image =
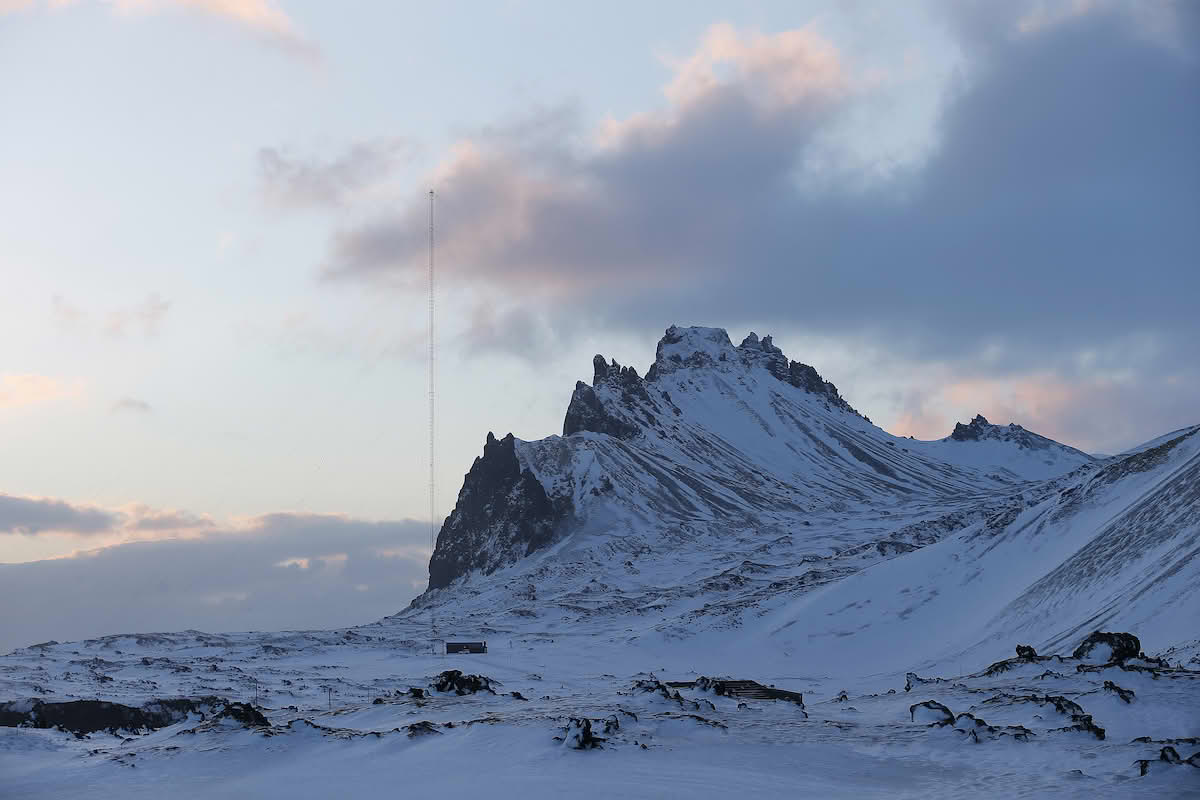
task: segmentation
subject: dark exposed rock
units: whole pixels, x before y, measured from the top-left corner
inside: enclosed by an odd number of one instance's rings
[[[1036,659],[1037,655],[1036,651],[1032,646],[1026,645],[1016,645],[1016,654],[1018,658],[1029,660]]]
[[[1134,762],[1139,769],[1139,775],[1143,776],[1147,774],[1151,767],[1155,763],[1180,766],[1189,766],[1200,768],[1200,751],[1184,761],[1173,746],[1165,746],[1161,748],[1158,760],[1148,759],[1140,759]]]
[[[488,574],[552,542],[559,525],[570,511],[565,505],[552,503],[542,486],[528,469],[522,470],[515,451],[515,440],[511,433],[499,441],[489,432],[482,457],[477,457],[465,479],[454,509],[441,528],[430,564],[430,589],[444,588],[457,578],[473,570],[479,570]]]
[[[989,423],[987,419],[979,413],[968,426],[957,422],[950,438],[959,441],[969,441],[978,440],[985,437],[993,426]]]
[[[526,701],[529,699],[525,697],[518,691],[514,691],[510,693],[512,697],[519,700]]]
[[[247,727],[262,727],[270,724],[266,717],[252,705],[245,703],[233,702],[228,704],[216,715],[215,719],[231,719]]]
[[[678,691],[670,688],[660,681],[652,678],[650,679],[639,679],[635,681],[633,688],[635,692],[648,693],[656,693],[669,700],[683,700]]]
[[[80,736],[98,731],[115,732],[121,730],[135,732],[160,728],[186,719],[189,714],[195,713],[204,718],[226,704],[224,700],[214,697],[195,699],[184,698],[155,700],[138,707],[98,700],[81,700],[53,703],[46,703],[39,699],[0,704],[0,725],[9,727],[60,728]]]
[[[1103,686],[1104,690],[1117,694],[1118,697],[1126,703],[1131,703],[1135,697],[1134,690],[1125,689],[1117,685],[1111,681],[1105,680]]]
[[[426,691],[419,687],[410,687],[407,692],[408,695],[415,699],[424,699],[427,695]]]
[[[931,725],[945,725],[954,723],[955,717],[948,707],[936,701],[929,700],[910,705],[910,716],[913,722],[925,722]],[[922,720],[917,720],[918,712],[922,716]]]
[[[492,694],[496,693],[492,687],[496,682],[484,676],[476,675],[464,675],[460,670],[448,670],[439,674],[432,687],[439,692],[452,692],[460,696],[485,691]]]
[[[570,718],[565,728],[563,736],[555,738],[563,742],[564,747],[580,750],[586,749],[599,748],[604,739],[593,735],[591,721],[586,718]]]
[[[923,678],[912,672],[906,673],[905,692],[911,691],[916,686],[926,684],[950,683],[950,680],[938,677],[928,678]]]
[[[1131,743],[1143,743],[1174,744],[1200,745],[1200,737],[1191,737],[1167,739],[1154,739],[1148,736],[1142,736],[1131,740]]]
[[[1113,633],[1096,631],[1089,635],[1073,652],[1073,657],[1079,659],[1087,659],[1093,661],[1103,661],[1104,663],[1121,662],[1129,658],[1137,658],[1141,650],[1140,640],[1135,635],[1127,633]]]
[[[1033,451],[1048,450],[1066,451],[1082,458],[1086,461],[1095,460],[1083,452],[1027,430],[1015,423],[1007,425],[994,425],[981,415],[977,415],[969,424],[957,423],[949,438],[961,442],[992,440],[1012,443],[1020,449]]]
[[[634,424],[610,414],[604,407],[593,388],[582,382],[577,382],[563,423],[563,435],[568,436],[583,431],[607,434],[619,439],[630,439],[637,434],[638,428]],[[602,357],[596,356],[598,360],[603,361]]]
[[[403,727],[407,732],[408,737],[413,738],[431,735],[441,735],[441,731],[437,730],[433,723],[429,721],[420,721]]]
[[[983,720],[969,713],[964,712],[957,715],[953,723],[956,731],[963,734],[973,743],[980,743],[985,740],[994,740],[1009,736],[1016,741],[1027,742],[1037,734],[1022,725],[1011,725],[1002,727],[990,725]]]
[[[1106,737],[1106,731],[1094,723],[1091,715],[1084,714],[1072,716],[1073,724],[1060,728],[1052,729],[1051,732],[1079,732],[1088,733],[1103,741]]]

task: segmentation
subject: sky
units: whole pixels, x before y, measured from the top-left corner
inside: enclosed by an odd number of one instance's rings
[[[595,352],[645,369],[666,326],[695,324],[772,334],[790,358],[814,365],[857,408],[891,433],[938,439],[979,412],[1093,452],[1114,453],[1200,419],[1200,73],[1200,10],[1187,1],[605,3],[604,8],[535,1],[439,4],[248,0],[0,0],[0,608],[0,647],[147,628],[229,630],[358,624],[398,610],[423,587],[428,549],[426,332],[429,190],[437,192],[437,516],[445,516],[488,431],[531,439],[558,433],[574,381],[590,379]],[[69,585],[57,599],[30,601],[32,586]]]

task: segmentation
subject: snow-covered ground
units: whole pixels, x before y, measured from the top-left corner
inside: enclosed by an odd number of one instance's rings
[[[137,705],[152,697],[217,695],[251,702],[256,689],[270,728],[193,718],[142,734],[95,732],[80,738],[62,731],[0,727],[0,774],[8,797],[317,797],[402,792],[409,796],[549,797],[585,787],[595,797],[718,797],[740,790],[763,796],[884,797],[959,797],[970,790],[988,796],[1185,796],[1200,790],[1199,769],[1157,760],[1168,745],[1187,758],[1200,747],[1200,672],[1107,668],[1081,673],[1074,659],[1011,663],[987,674],[987,664],[965,664],[971,673],[940,682],[871,679],[809,670],[803,657],[756,664],[755,653],[731,653],[737,676],[804,693],[804,708],[784,700],[741,700],[683,688],[678,700],[635,688],[637,681],[694,679],[699,648],[677,643],[613,648],[591,637],[492,634],[487,655],[439,656],[423,653],[427,629],[392,620],[357,629],[316,633],[117,637],[17,651],[3,659],[4,686],[53,700],[92,696]],[[496,693],[408,695],[409,687],[429,689],[437,674],[452,668],[497,679]],[[589,718],[602,748],[575,751],[558,740],[570,718]],[[930,700],[944,705],[957,718],[953,725],[937,726],[938,715],[918,706]],[[1071,703],[1091,717],[1105,738],[1078,726]],[[1128,703],[1104,682],[1135,692]],[[618,729],[602,733],[608,718],[616,718]],[[723,660],[703,647],[705,661]]]
[[[546,797],[578,792],[601,797],[727,797],[735,791],[778,797],[1200,797],[1200,558],[1200,426],[1174,432],[1122,455],[1099,460],[1021,429],[977,419],[941,441],[921,442],[890,436],[859,415],[816,373],[753,336],[736,349],[719,329],[671,329],[646,377],[598,359],[594,384],[577,386],[563,435],[534,442],[490,439],[441,534],[435,559],[442,582],[396,616],[351,629],[276,633],[131,635],[23,648],[0,658],[1,722],[0,745],[0,795],[17,797],[204,797],[369,795]],[[80,733],[31,727],[57,703],[96,699],[133,706],[181,697],[206,699],[151,729]],[[748,680],[803,694],[804,703],[725,696],[707,688],[658,686],[704,676]],[[1141,642],[1122,658],[1107,644],[1075,659],[1072,652],[1095,630],[1133,632]],[[447,669],[494,680],[491,690],[465,694],[429,691]],[[436,655],[445,640],[488,640],[487,655]],[[267,724],[248,724],[229,703],[256,703]],[[585,721],[602,741],[596,749],[576,749]]]

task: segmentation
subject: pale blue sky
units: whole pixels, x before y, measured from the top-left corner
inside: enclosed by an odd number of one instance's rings
[[[1197,332],[1180,305],[1195,283],[1195,236],[1174,223],[1196,212],[1193,111],[1179,104],[1196,85],[1195,13],[1174,2],[868,3],[337,3],[254,0],[124,0],[59,4],[0,0],[0,495],[54,499],[125,515],[100,533],[12,522],[0,536],[0,562],[33,560],[130,540],[248,529],[266,512],[323,512],[372,521],[426,518],[422,194],[434,184],[446,242],[441,263],[439,514],[446,513],[488,430],[532,439],[558,432],[575,379],[589,379],[595,351],[645,369],[661,330],[674,322],[773,332],[790,357],[815,365],[856,406],[890,431],[937,437],[980,410],[1092,450],[1114,450],[1196,420],[1200,375],[1178,343]],[[132,533],[148,509],[197,514],[212,524]],[[1103,85],[1078,91],[1107,67]]]

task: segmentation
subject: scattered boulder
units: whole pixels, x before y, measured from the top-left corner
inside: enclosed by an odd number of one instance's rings
[[[1032,660],[1037,658],[1036,650],[1032,646],[1026,645],[1016,645],[1016,656],[1021,659]]]
[[[413,738],[431,735],[441,735],[441,732],[429,721],[420,721],[404,727],[409,738]]]
[[[566,748],[579,750],[599,748],[604,739],[595,737],[592,732],[591,720],[584,718],[570,718],[564,730],[564,736],[555,738],[561,740]]]
[[[954,723],[955,717],[948,707],[936,701],[928,700],[910,706],[910,715],[913,722],[920,722],[932,725],[945,725]],[[922,719],[917,719],[918,715]]]
[[[1141,651],[1141,642],[1135,635],[1128,633],[1113,633],[1096,631],[1089,635],[1072,653],[1074,658],[1094,663],[1118,663],[1130,658],[1137,658]]]
[[[409,687],[407,694],[414,699],[425,699],[427,696],[427,692],[423,689],[419,687]]]
[[[497,692],[492,688],[495,683],[492,679],[478,675],[464,675],[460,670],[448,670],[441,673],[436,679],[433,688],[439,692],[452,692],[459,696],[485,691],[493,694]]]
[[[528,698],[524,697],[521,693],[517,691],[511,692],[511,696],[517,700],[528,701]]]

